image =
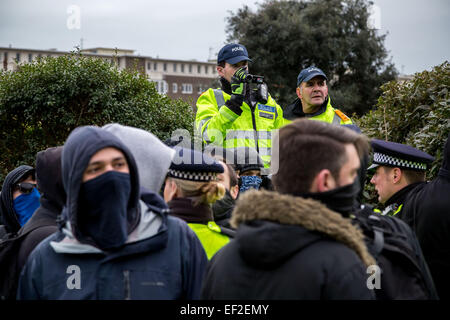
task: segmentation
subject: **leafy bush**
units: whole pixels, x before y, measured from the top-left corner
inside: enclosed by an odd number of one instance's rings
[[[194,113],[190,105],[180,100],[175,101],[165,96],[158,94],[153,83],[136,71],[118,70],[115,65],[101,59],[83,56],[77,52],[56,58],[49,57],[38,60],[34,63],[20,65],[17,71],[0,72],[0,182],[4,179],[5,175],[20,164],[34,164],[36,152],[52,146],[62,145],[71,131],[78,126],[87,125],[101,126],[108,123],[115,122],[148,130],[163,140],[167,139],[175,129],[182,128],[193,132]]]
[[[407,144],[432,155],[436,158],[427,173],[427,179],[431,180],[436,176],[442,163],[442,154],[444,145],[450,131],[450,65],[448,61],[433,68],[433,70],[415,74],[412,80],[403,81],[392,81],[385,84],[381,87],[383,93],[379,98],[376,108],[361,118],[355,120],[362,130],[368,137],[382,139],[389,141]]]

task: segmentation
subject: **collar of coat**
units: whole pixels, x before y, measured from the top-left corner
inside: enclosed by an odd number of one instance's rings
[[[318,201],[264,190],[250,190],[240,196],[237,202],[230,222],[233,227],[237,228],[243,222],[255,220],[266,220],[282,224],[295,225],[299,225],[309,230],[323,233],[339,242],[343,243],[356,252],[366,266],[377,264],[369,253],[364,241],[364,236],[360,229],[354,226],[349,219],[329,209],[323,204]]]

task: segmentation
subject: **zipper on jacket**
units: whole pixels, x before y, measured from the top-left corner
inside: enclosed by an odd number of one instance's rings
[[[124,279],[124,292],[125,300],[131,300],[130,293],[131,295],[130,282],[130,272],[129,270],[125,270],[123,271]]]

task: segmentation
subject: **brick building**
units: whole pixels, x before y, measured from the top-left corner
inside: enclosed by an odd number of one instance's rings
[[[111,62],[116,62],[119,69],[133,69],[137,67],[140,72],[148,76],[149,81],[155,82],[157,89],[160,94],[164,94],[173,99],[181,99],[191,104],[195,111],[195,103],[201,93],[211,87],[214,82],[218,77],[215,62],[211,61],[207,62],[202,62],[194,60],[177,60],[157,58],[146,56],[135,55],[134,50],[124,49],[117,49],[97,47],[98,48],[82,49],[82,53],[87,56],[92,56],[105,59]],[[24,63],[30,63],[39,57],[56,57],[70,53],[66,51],[59,51],[55,49],[43,50],[6,47],[0,47],[0,69],[7,70],[16,70],[19,64]]]

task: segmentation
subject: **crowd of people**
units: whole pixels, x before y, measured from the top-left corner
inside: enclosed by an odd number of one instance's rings
[[[0,231],[3,243],[17,243],[15,263],[0,259],[0,264],[10,263],[8,274],[1,274],[1,298],[6,299],[33,300],[48,299],[153,299],[168,300],[225,299],[229,300],[292,299],[324,300],[425,299],[447,299],[450,295],[446,272],[450,267],[449,217],[447,213],[450,202],[450,139],[443,149],[444,159],[438,177],[430,182],[425,181],[425,173],[434,157],[410,146],[366,137],[345,114],[331,106],[325,73],[317,67],[309,67],[300,71],[297,81],[296,102],[284,109],[277,104],[260,80],[255,89],[248,68],[249,54],[242,44],[228,44],[219,52],[217,66],[222,88],[208,90],[199,97],[197,105],[196,127],[203,138],[204,148],[199,150],[179,146],[170,141],[163,142],[146,130],[113,123],[102,127],[86,126],[75,128],[62,146],[55,146],[36,153],[36,166],[22,165],[10,171],[3,183],[1,191]],[[379,210],[364,203],[362,195],[368,172],[374,172],[371,181],[385,210]],[[386,254],[392,247],[412,261],[411,266]],[[403,248],[389,240],[397,235],[402,239]],[[372,230],[360,221],[380,223]],[[382,226],[398,226],[383,234]]]

